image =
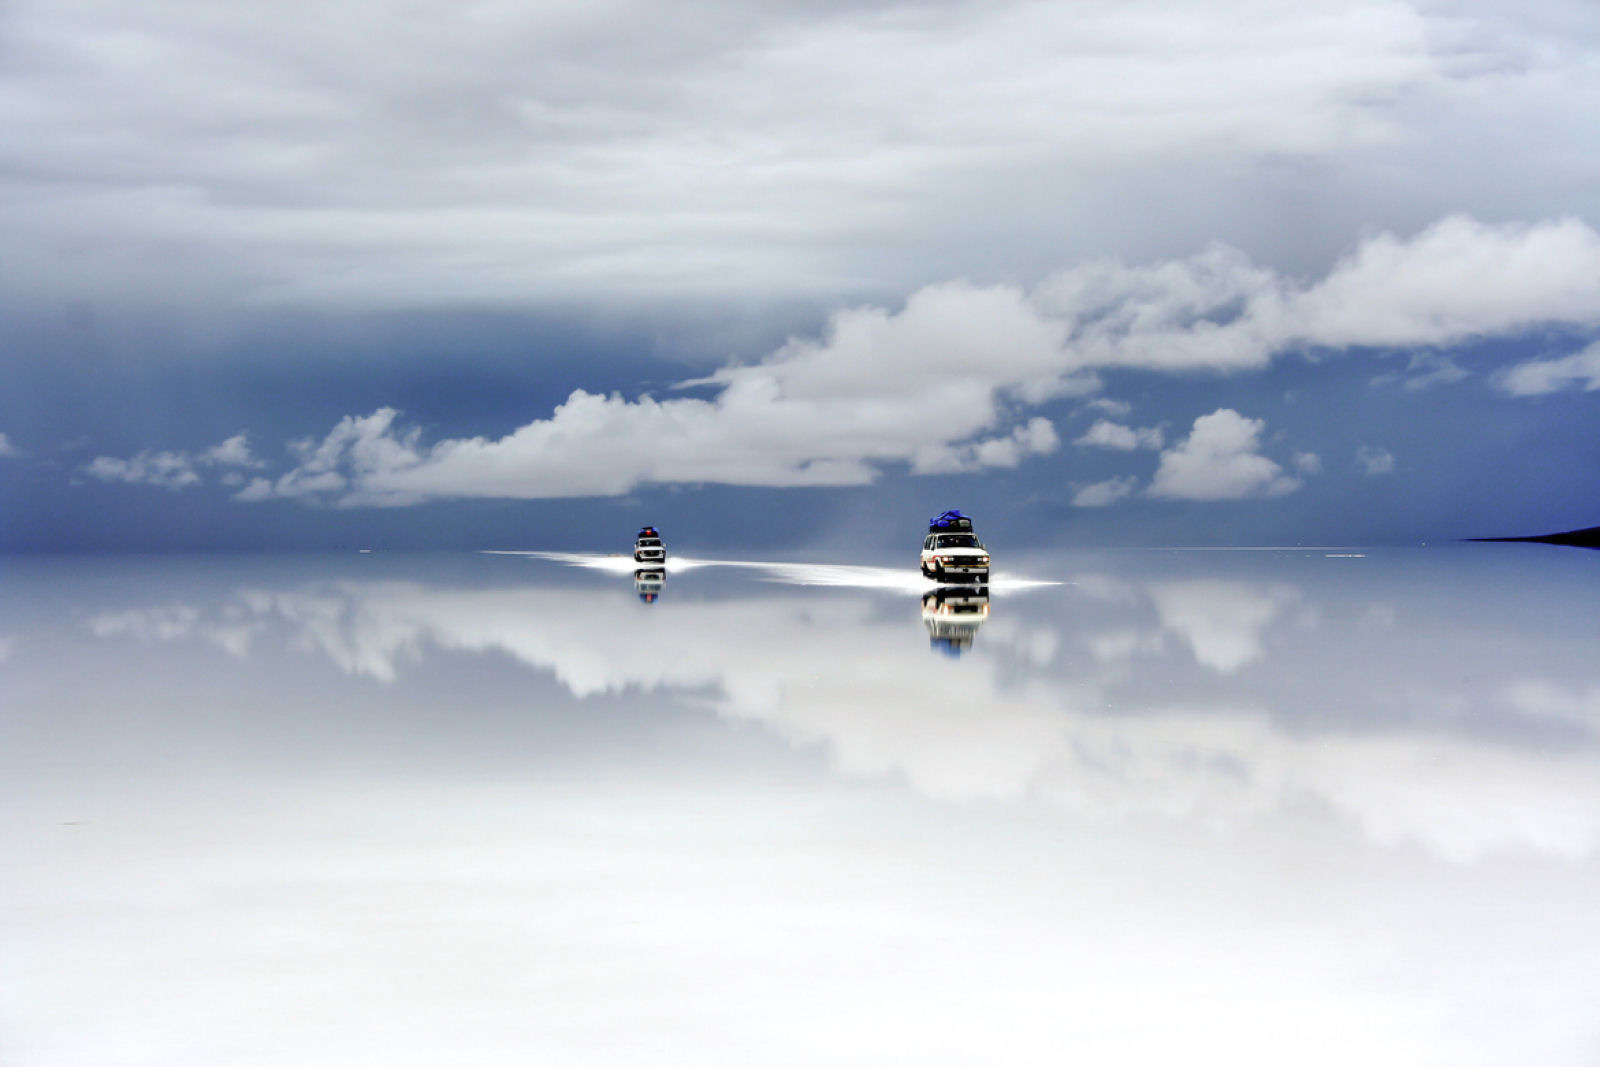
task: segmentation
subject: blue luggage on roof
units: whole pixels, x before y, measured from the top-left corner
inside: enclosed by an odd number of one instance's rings
[[[929,523],[929,532],[969,532],[973,529],[970,517],[964,516],[958,509],[950,509],[931,519]]]

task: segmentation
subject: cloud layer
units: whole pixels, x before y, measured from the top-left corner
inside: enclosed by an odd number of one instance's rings
[[[838,312],[822,338],[793,340],[757,364],[729,365],[680,389],[713,391],[710,397],[603,396],[576,389],[553,413],[498,439],[475,437],[426,443],[389,408],[345,419],[322,440],[298,442],[293,471],[252,481],[239,498],[308,497],[356,505],[397,505],[444,497],[534,498],[618,495],[648,484],[709,483],[774,486],[862,485],[893,464],[921,474],[1009,467],[1059,446],[1055,426],[1029,409],[1058,398],[1093,392],[1103,368],[1132,368],[1157,372],[1234,372],[1259,368],[1287,352],[1372,346],[1447,345],[1547,324],[1585,329],[1600,324],[1600,291],[1582,280],[1600,276],[1600,234],[1573,220],[1502,227],[1451,217],[1407,240],[1383,233],[1366,240],[1322,280],[1302,286],[1219,245],[1188,259],[1134,267],[1099,260],[1059,273],[1030,294],[1014,287],[949,283],[920,289],[897,312],[868,306]],[[1223,408],[1197,421],[1188,439],[1164,453],[1149,495],[1174,499],[1213,500],[1286,494],[1300,483],[1258,452],[1261,424]],[[1161,446],[1160,428],[1136,430],[1102,419],[1077,442],[1120,449]],[[1080,495],[1080,503],[1103,505],[1127,494],[1126,483],[1113,480]]]
[[[1523,5],[1334,0],[1313,7],[1230,0],[1201,7],[1157,0],[1040,5],[1021,0],[699,5],[696,15],[644,0],[588,5],[475,5],[379,0],[333,11],[304,0],[248,0],[202,14],[184,5],[18,0],[0,21],[0,46],[29,60],[0,71],[9,164],[0,175],[1,209],[14,253],[0,267],[9,294],[384,305],[486,301],[549,305],[579,299],[908,291],[933,277],[976,276],[1030,269],[1079,253],[1167,257],[1219,233],[1302,270],[1325,262],[1353,225],[1416,227],[1444,204],[1501,219],[1593,210],[1591,130],[1598,20],[1582,0]]]

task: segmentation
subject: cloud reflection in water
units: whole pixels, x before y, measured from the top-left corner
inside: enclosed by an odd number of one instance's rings
[[[679,569],[657,603],[639,604],[633,571],[500,558],[75,565],[20,584],[0,608],[7,703],[0,826],[14,863],[0,887],[7,1063],[240,1062],[322,1062],[777,1063],[1055,1064],[1063,1047],[1111,1063],[1593,1063],[1600,937],[1593,925],[1599,730],[1583,582],[1558,569],[1520,584],[1418,562],[1224,561],[1114,554],[1068,560],[1069,584],[997,591],[961,656],[930,655],[928,585],[852,568],[789,572],[858,581],[800,585],[751,566]]]
[[[502,653],[555,678],[577,698],[635,691],[706,703],[727,720],[757,722],[797,746],[821,746],[847,775],[900,778],[931,799],[1023,799],[1075,817],[1112,823],[1153,816],[1226,832],[1317,800],[1386,846],[1415,841],[1441,857],[1464,862],[1504,847],[1575,858],[1589,856],[1600,841],[1600,760],[1596,760],[1593,705],[1516,677],[1462,688],[1454,656],[1423,662],[1408,644],[1352,672],[1337,663],[1374,618],[1370,605],[1353,619],[1318,611],[1318,591],[1288,582],[1197,578],[1132,581],[1092,574],[1080,582],[1087,594],[1062,603],[1004,595],[1059,583],[997,580],[995,604],[959,587],[926,595],[920,617],[936,648],[962,653],[960,664],[930,658],[886,593],[930,591],[932,582],[884,568],[673,560],[676,569],[743,568],[779,581],[833,587],[828,595],[793,596],[746,585],[718,598],[684,599],[641,613],[606,586],[465,588],[408,582],[350,582],[287,590],[242,590],[208,617],[189,605],[166,605],[93,617],[91,632],[164,641],[193,635],[240,655],[248,637],[276,637],[325,657],[347,674],[393,683],[423,666],[429,651]],[[1380,707],[1401,687],[1413,690],[1412,706],[1448,708],[1503,693],[1492,711],[1508,722],[1555,717],[1583,728],[1589,743],[1564,754],[1462,728],[1459,715],[1401,723],[1317,721],[1312,710],[1345,704]],[[632,576],[632,560],[550,555],[551,560]]]

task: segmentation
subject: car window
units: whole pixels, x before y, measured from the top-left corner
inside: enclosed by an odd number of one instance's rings
[[[937,538],[937,547],[946,548],[982,548],[981,544],[975,536],[967,534],[960,534],[956,535],[944,535]]]

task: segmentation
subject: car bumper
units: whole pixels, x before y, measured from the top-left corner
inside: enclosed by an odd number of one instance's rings
[[[989,566],[976,564],[937,564],[933,565],[933,573],[938,576],[949,578],[970,578],[987,579],[989,572]]]

